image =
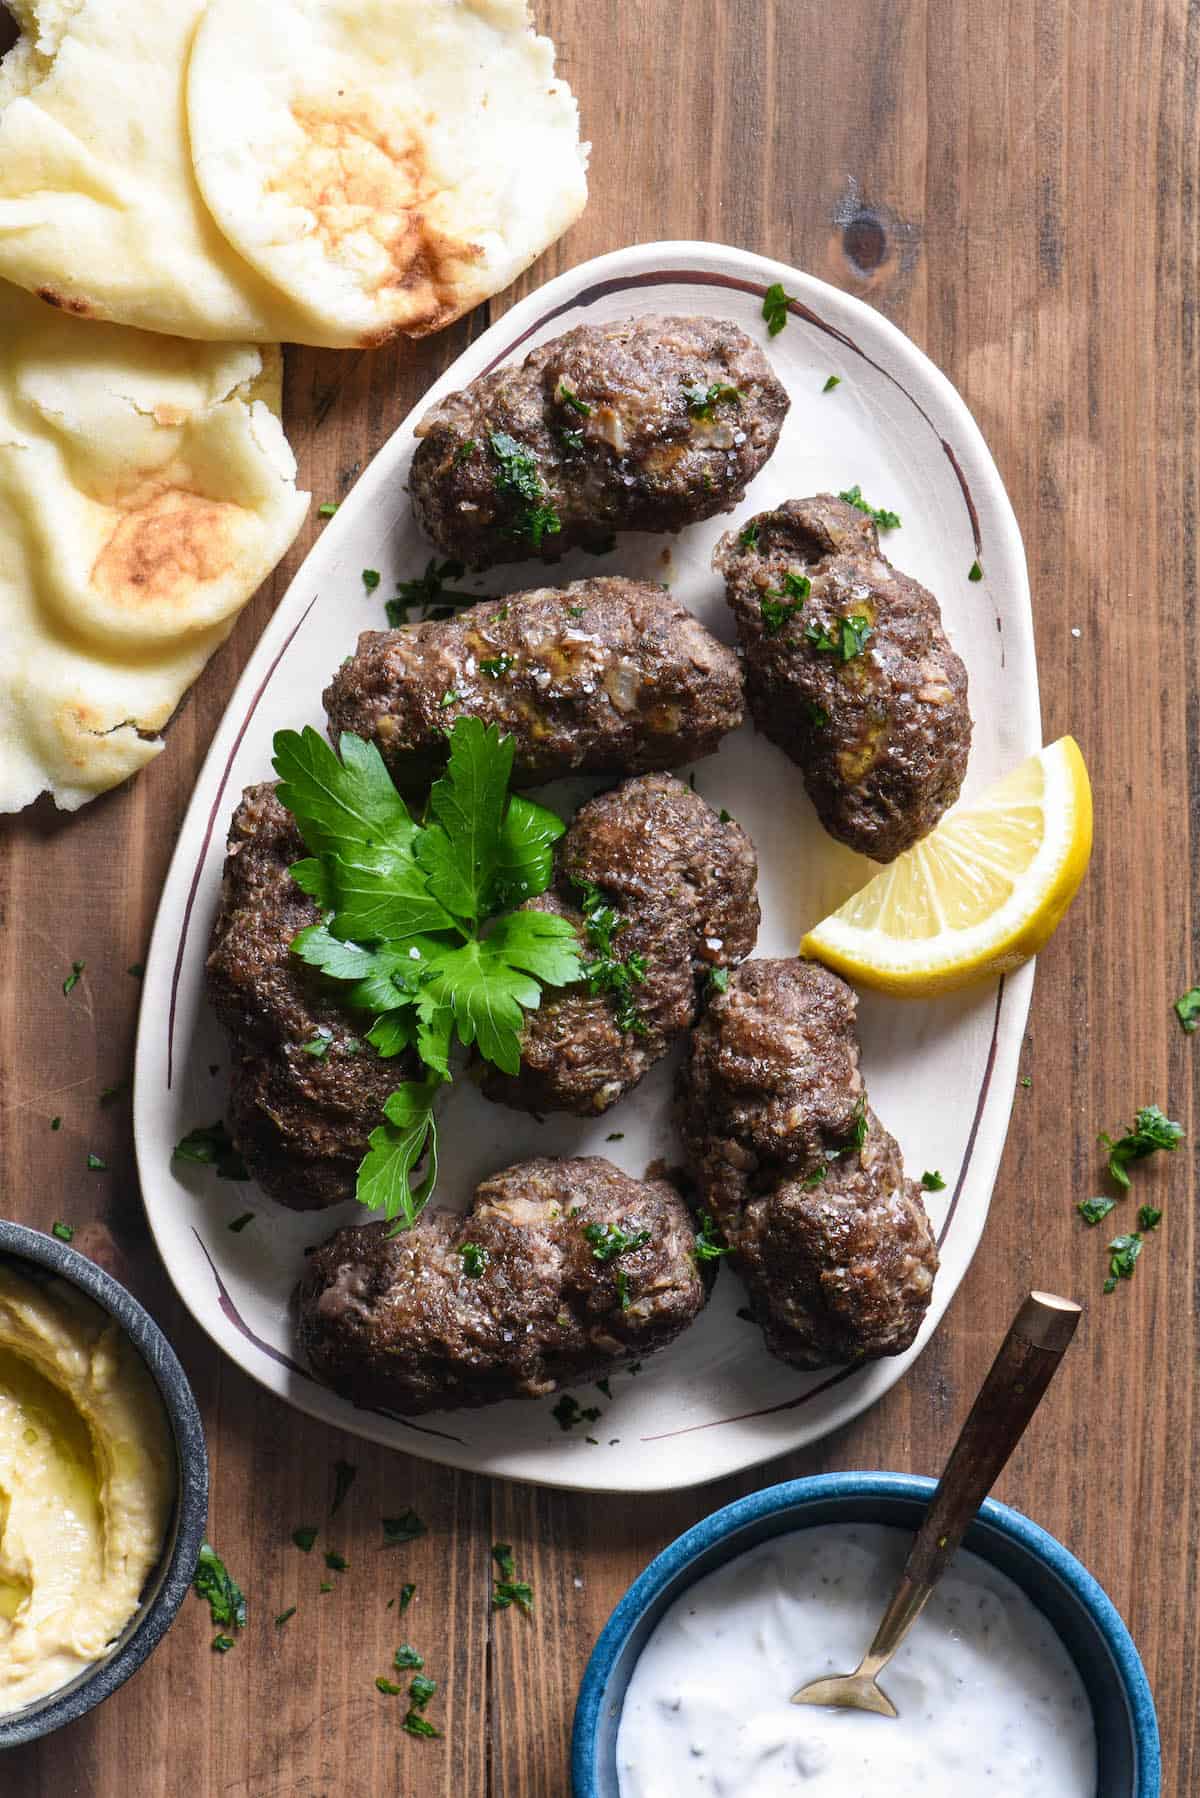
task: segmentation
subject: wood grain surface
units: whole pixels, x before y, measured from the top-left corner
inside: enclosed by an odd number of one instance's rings
[[[97,1101],[131,1066],[141,958],[187,795],[237,673],[317,529],[316,517],[183,706],[165,752],[136,782],[67,819],[44,807],[0,823],[0,1127],[3,1213],[46,1229],[59,1216],[80,1226],[75,1243],[130,1283],[168,1330],[195,1385],[210,1435],[213,1539],[249,1593],[253,1621],[234,1653],[213,1655],[206,1609],[191,1598],[162,1648],[124,1690],[78,1725],[2,1760],[5,1798],[563,1798],[574,1692],[596,1633],[631,1578],[675,1533],[734,1496],[779,1478],[843,1467],[936,1472],[1021,1295],[1033,1284],[1077,1296],[1089,1309],[1065,1367],[997,1490],[1065,1540],[1105,1584],[1132,1627],[1158,1695],[1169,1798],[1200,1792],[1200,1379],[1197,1372],[1196,1076],[1200,1043],[1179,1031],[1170,1002],[1200,975],[1200,926],[1192,895],[1200,841],[1200,642],[1196,613],[1200,358],[1197,298],[1200,7],[1181,0],[839,0],[536,0],[539,23],[555,35],[593,144],[593,200],[577,228],[489,313],[576,261],[637,239],[713,237],[781,257],[867,298],[910,333],[965,394],[997,458],[1024,532],[1032,575],[1047,740],[1070,729],[1083,745],[1095,783],[1098,846],[1088,884],[1040,966],[1009,1143],[985,1240],[938,1334],[912,1373],[871,1412],[815,1449],[705,1490],[619,1501],[495,1484],[347,1439],[282,1407],[216,1354],[171,1293],[148,1239],[135,1181],[128,1104]],[[488,320],[480,314],[416,349],[289,355],[287,426],[315,501],[337,499],[428,384]],[[1082,1228],[1072,1203],[1101,1189],[1096,1136],[1154,1100],[1189,1129],[1185,1152],[1146,1165],[1140,1185],[1167,1213],[1132,1282],[1102,1298],[1102,1232]],[[418,1645],[441,1689],[431,1708],[445,1740],[409,1740],[399,1704],[374,1690],[402,1638]],[[357,1464],[357,1482],[328,1534],[351,1564],[322,1595],[320,1562],[289,1545],[295,1525],[325,1520],[338,1456]],[[489,1545],[507,1540],[537,1595],[534,1616],[489,1612]],[[379,1518],[412,1504],[430,1532],[409,1550],[378,1550]],[[403,1621],[385,1604],[408,1579],[418,1592]],[[87,971],[69,999],[60,984],[75,958]]]

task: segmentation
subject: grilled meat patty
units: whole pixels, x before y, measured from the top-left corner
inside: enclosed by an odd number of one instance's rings
[[[397,783],[407,789],[429,783],[447,757],[447,732],[461,715],[475,715],[514,734],[514,778],[527,785],[574,773],[630,773],[677,766],[714,752],[723,736],[743,721],[741,674],[735,653],[709,634],[679,601],[655,585],[621,578],[597,578],[481,603],[450,618],[360,635],[356,654],[339,669],[323,696],[332,739],[345,730],[376,742]]]
[[[307,853],[294,821],[277,798],[273,782],[247,788],[231,822],[219,909],[212,931],[206,974],[208,997],[231,1039],[231,1125],[233,1138],[254,1178],[277,1200],[295,1209],[326,1207],[354,1197],[358,1164],[366,1152],[368,1135],[381,1121],[383,1102],[401,1081],[412,1077],[417,1063],[408,1055],[384,1061],[356,1033],[356,1025],[330,1000],[318,975],[288,952],[296,932],[320,920],[319,907],[292,880],[287,869]]]
[[[710,971],[730,967],[751,951],[758,931],[757,864],[752,843],[736,822],[720,816],[688,786],[670,774],[651,774],[627,781],[582,806],[559,845],[557,889],[528,903],[570,918],[579,926],[581,956],[593,965],[602,959],[601,946],[586,928],[584,910],[588,892],[594,895],[589,911],[610,907],[612,953],[626,969],[643,970],[621,993],[611,978],[544,993],[540,1008],[528,1015],[522,1036],[520,1072],[514,1077],[488,1066],[482,1088],[488,1098],[534,1112],[562,1110],[583,1116],[600,1114],[620,1099],[695,1021]]]
[[[681,1119],[689,1164],[698,1186],[697,1206],[715,1219],[731,1246],[731,1262],[746,1284],[751,1310],[772,1353],[805,1369],[899,1354],[912,1344],[928,1306],[939,1258],[918,1185],[904,1176],[898,1145],[867,1105],[855,1032],[856,995],[842,979],[818,964],[797,960],[755,960],[735,970],[724,993],[714,997],[692,1036],[690,1055],[680,1077]]]
[[[635,1180],[601,1157],[576,1159],[536,1159],[506,1169],[479,1185],[467,1214],[427,1210],[412,1228],[390,1237],[382,1224],[342,1229],[311,1255],[298,1289],[299,1339],[315,1373],[355,1403],[410,1414],[551,1394],[558,1386],[596,1378],[673,1340],[700,1312],[708,1294],[694,1257],[694,1230],[687,1207],[667,1182]]]
[[[971,734],[966,669],[947,641],[936,599],[921,584],[894,569],[880,550],[875,522],[854,507],[827,494],[788,503],[720,539],[713,564],[723,575],[744,653],[747,697],[755,724],[798,765],[819,816],[829,834],[878,862],[888,862],[926,835],[959,794],[967,763]]]
[[[437,402],[419,425],[409,487],[418,522],[445,554],[478,567],[530,558],[556,559],[571,546],[606,547],[614,531],[671,532],[735,506],[775,448],[790,401],[755,342],[728,320],[661,316],[579,327],[536,349],[519,365],[502,367]]]

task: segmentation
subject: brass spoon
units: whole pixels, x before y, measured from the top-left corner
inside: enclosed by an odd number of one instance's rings
[[[903,1641],[956,1552],[967,1529],[1033,1415],[1075,1331],[1082,1309],[1070,1300],[1033,1291],[1022,1304],[962,1428],[908,1556],[901,1577],[864,1658],[854,1673],[817,1679],[793,1694],[792,1703],[857,1709],[893,1718],[899,1714],[876,1680]]]

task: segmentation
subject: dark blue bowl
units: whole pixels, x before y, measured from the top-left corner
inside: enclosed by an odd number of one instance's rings
[[[68,1683],[27,1706],[0,1718],[0,1751],[47,1734],[91,1710],[132,1675],[166,1633],[190,1587],[205,1531],[208,1493],[207,1453],[200,1413],[183,1369],[158,1325],[125,1288],[97,1264],[57,1239],[0,1219],[0,1259],[34,1275],[50,1273],[73,1285],[116,1320],[141,1356],[161,1395],[174,1443],[177,1475],[174,1507],[161,1556],[144,1589],[140,1607],[105,1656]]]
[[[583,1679],[574,1722],[572,1765],[574,1798],[619,1798],[616,1745],[621,1708],[633,1668],[650,1634],[671,1604],[696,1580],[771,1537],[816,1524],[872,1522],[915,1531],[936,1485],[932,1479],[888,1473],[843,1473],[785,1482],[735,1502],[694,1526],[655,1559],[618,1604],[596,1644]],[[1075,1661],[1092,1705],[1098,1740],[1100,1775],[1096,1798],[1159,1798],[1161,1787],[1160,1745],[1151,1689],[1133,1641],[1112,1602],[1079,1561],[1048,1533],[1015,1510],[988,1499],[966,1535],[964,1546],[1013,1580],[1050,1621]]]

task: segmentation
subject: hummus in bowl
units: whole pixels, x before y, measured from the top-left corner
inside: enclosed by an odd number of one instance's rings
[[[162,1401],[144,1363],[113,1318],[61,1279],[44,1281],[0,1263],[0,1715],[7,1714],[67,1684],[103,1656],[137,1610],[146,1581],[160,1558],[175,1496],[174,1450]]]
[[[139,1302],[104,1268],[61,1240],[0,1218],[0,1751],[49,1733],[98,1705],[135,1672],[166,1633],[190,1588],[206,1524],[208,1480],[203,1424],[187,1378],[163,1332]]]

